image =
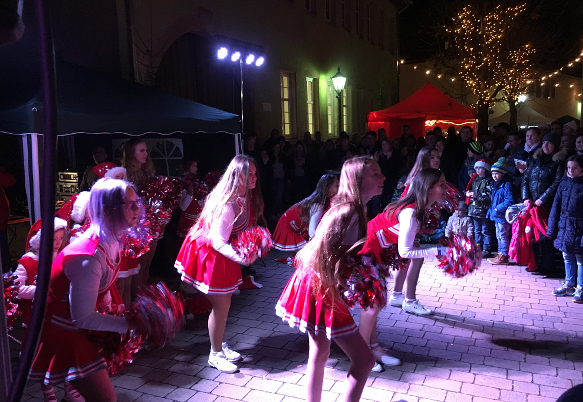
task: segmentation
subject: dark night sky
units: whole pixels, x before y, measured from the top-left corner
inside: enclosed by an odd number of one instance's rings
[[[544,41],[550,44],[539,52],[540,57],[535,60],[535,66],[541,68],[550,70],[560,68],[577,56],[583,47],[583,2],[579,0],[531,0],[527,2],[530,8],[537,7],[537,18],[531,31],[534,35],[533,41],[535,45]],[[470,1],[448,0],[413,0],[413,4],[403,11],[400,16],[400,50],[401,58],[410,61],[422,61],[428,58],[437,50],[435,34],[431,33],[431,27],[436,25],[438,15],[452,13]],[[577,67],[563,70],[563,73],[581,77],[581,63]],[[474,0],[473,3],[483,4],[482,0]],[[514,5],[518,2],[508,2]]]

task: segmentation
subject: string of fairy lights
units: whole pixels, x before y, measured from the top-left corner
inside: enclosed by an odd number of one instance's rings
[[[526,2],[514,7],[504,8],[498,5],[484,17],[480,16],[470,5],[466,6],[452,19],[452,23],[444,28],[448,38],[455,47],[460,64],[460,68],[456,75],[446,74],[436,71],[435,75],[439,80],[443,77],[449,78],[454,83],[458,77],[483,102],[491,104],[502,100],[492,88],[503,89],[504,96],[516,99],[534,82],[539,81],[541,86],[546,86],[545,81],[558,75],[565,69],[572,67],[583,59],[583,50],[578,56],[550,74],[537,72],[533,66],[533,58],[536,53],[536,49],[528,43],[506,52],[504,38],[507,37],[512,25],[526,10]],[[425,71],[428,76],[433,73],[431,69]],[[558,87],[561,83],[555,82],[553,86]],[[405,60],[400,60],[400,64],[405,64]],[[570,88],[576,86],[571,83]],[[578,98],[583,94],[579,93]]]

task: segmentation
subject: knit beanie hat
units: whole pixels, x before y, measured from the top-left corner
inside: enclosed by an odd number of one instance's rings
[[[479,159],[474,165],[474,169],[476,169],[479,167],[481,167],[489,171],[491,171],[491,165],[487,159]]]
[[[563,127],[565,126],[569,126],[573,131],[577,131],[577,123],[573,120],[571,120],[563,125]]]
[[[479,142],[475,141],[470,141],[472,142],[468,143],[468,149],[473,153],[477,155],[483,154],[485,150],[483,145]]]
[[[551,142],[555,147],[555,151],[558,151],[560,146],[561,140],[559,135],[553,132],[550,132],[543,137],[543,143],[546,142]]]
[[[497,172],[502,174],[506,174],[507,172],[507,166],[505,163],[504,158],[500,158],[492,165],[491,170],[491,172]]]

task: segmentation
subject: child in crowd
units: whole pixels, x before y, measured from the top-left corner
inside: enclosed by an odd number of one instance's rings
[[[467,215],[468,211],[468,205],[463,201],[459,201],[458,208],[454,213],[449,219],[447,223],[445,230],[445,238],[452,239],[454,234],[461,233],[465,235],[469,238],[473,238],[474,233],[474,229],[472,219]]]
[[[28,250],[18,261],[18,265],[14,274],[17,278],[14,283],[18,286],[18,296],[22,313],[22,323],[23,329],[22,340],[23,344],[27,333],[27,328],[31,318],[32,305],[36,290],[36,278],[38,271],[38,264],[41,235],[42,230],[38,229],[36,233],[32,234],[28,243]],[[68,223],[63,219],[56,217],[54,221],[53,252],[53,261],[66,243]],[[70,402],[77,402],[85,400],[67,381],[64,386],[65,394],[64,400]],[[57,402],[53,385],[42,384],[41,386],[45,402]]]
[[[567,177],[562,180],[558,188],[549,217],[547,235],[554,240],[554,247],[562,252],[565,265],[565,282],[557,289],[552,292],[556,296],[573,296],[573,301],[577,303],[583,303],[583,253],[582,249],[583,223],[583,155],[574,155],[567,159]]]
[[[489,257],[491,252],[491,221],[486,216],[491,202],[492,184],[492,179],[490,174],[491,166],[489,162],[485,159],[480,159],[474,164],[475,174],[470,180],[466,189],[467,202],[469,203],[468,210],[468,215],[473,219],[474,237],[477,245],[483,252],[484,257]]]
[[[506,209],[514,203],[511,178],[507,173],[507,167],[504,162],[504,158],[501,158],[492,165],[491,169],[493,181],[492,188],[491,203],[486,216],[495,223],[496,231],[496,235],[498,242],[498,254],[493,258],[488,259],[489,263],[506,265],[510,263],[508,254],[510,239],[511,225],[506,221],[505,216]]]

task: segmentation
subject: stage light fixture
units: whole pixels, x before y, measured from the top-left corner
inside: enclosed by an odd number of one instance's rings
[[[238,52],[233,53],[231,57],[231,60],[234,61],[238,61],[240,59],[241,55],[241,53],[237,51]]]
[[[259,57],[256,61],[255,63],[257,67],[261,66],[264,62],[264,58],[263,57]]]
[[[246,64],[248,65],[252,64],[255,59],[255,56],[253,54],[249,54],[246,59]]]
[[[223,47],[221,47],[218,51],[217,53],[218,59],[222,60],[223,59],[228,56],[228,52],[227,48]]]

